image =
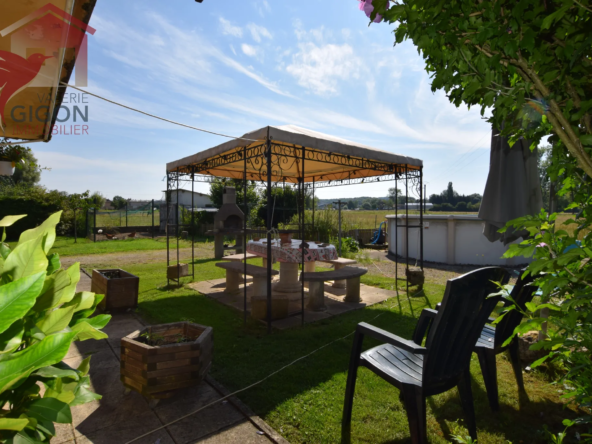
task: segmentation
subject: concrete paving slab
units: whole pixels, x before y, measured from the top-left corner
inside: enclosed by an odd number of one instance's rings
[[[239,442],[245,444],[269,444],[269,439],[262,430],[256,427],[250,422],[246,420],[242,420],[241,422],[230,427],[222,430],[202,439],[195,441],[201,444],[225,444],[229,442]]]
[[[332,282],[326,282],[324,288],[326,310],[318,313],[305,308],[308,300],[308,289],[305,288],[304,298],[305,312],[304,318],[306,323],[315,322],[375,304],[397,296],[397,292],[364,285],[360,286],[361,303],[350,303],[344,301],[346,290],[332,287]],[[230,295],[221,290],[225,285],[225,279],[197,282],[187,286],[223,304],[242,312],[244,308],[244,295]],[[301,292],[287,293],[272,291],[272,299],[276,296],[288,297],[289,301],[288,317],[284,319],[273,321],[272,326],[281,330],[301,326],[302,296]],[[253,294],[251,285],[247,285],[247,312],[250,313],[251,308],[250,299]]]
[[[243,415],[228,402],[223,401],[198,413],[180,421],[168,427],[169,432],[176,442],[182,443],[196,441],[244,420]],[[154,411],[158,416],[162,423],[166,424],[194,411],[220,398],[219,394],[207,383],[203,383],[198,386],[184,390],[183,396],[163,400],[155,407]]]
[[[75,443],[75,438],[72,424],[58,424],[54,424],[56,431],[56,435],[51,441],[52,444],[58,444]]]

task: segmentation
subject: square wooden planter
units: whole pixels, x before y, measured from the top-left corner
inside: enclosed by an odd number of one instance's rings
[[[104,294],[105,297],[98,307],[106,311],[123,311],[129,309],[136,308],[138,303],[139,277],[120,269],[102,269],[100,270],[94,269],[92,276],[91,291],[98,294]]]
[[[185,264],[181,263],[177,265],[172,265],[168,266],[167,271],[167,278],[169,279],[173,279],[177,280],[181,277],[189,276],[188,265],[189,264]]]
[[[211,364],[213,348],[213,328],[188,322],[179,322],[153,326],[133,333],[121,339],[121,355],[120,374],[121,380],[125,387],[138,392],[147,398],[158,399],[171,397],[176,390],[196,385],[202,381],[209,370]],[[158,341],[161,345],[152,346],[146,343],[148,338]],[[179,342],[179,339],[189,338],[190,342]]]

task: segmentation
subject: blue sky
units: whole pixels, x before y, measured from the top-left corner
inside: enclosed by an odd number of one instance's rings
[[[420,57],[411,42],[393,47],[392,27],[386,24],[369,24],[356,0],[302,0],[298,1],[206,0],[201,4],[188,0],[169,2],[130,0],[99,0],[90,24],[98,31],[89,38],[89,91],[189,125],[237,136],[267,125],[293,124],[423,160],[428,194],[442,191],[450,180],[460,193],[482,193],[488,173],[490,128],[480,115],[479,109],[455,108],[441,91],[433,95]],[[164,188],[165,163],[225,142],[223,138],[180,128],[92,98],[89,99],[89,136],[54,136],[50,143],[31,145],[43,166],[52,168],[42,173],[42,185],[70,192],[99,191],[110,199],[116,194],[135,199],[159,199]],[[386,196],[389,182],[321,190],[318,197]],[[208,185],[196,184],[197,191],[208,192]]]

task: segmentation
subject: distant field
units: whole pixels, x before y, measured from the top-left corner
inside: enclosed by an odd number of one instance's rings
[[[102,211],[97,214],[96,227],[126,227],[126,215],[125,211]],[[129,211],[127,218],[127,226],[152,226],[152,213],[149,211],[136,212]],[[159,226],[160,220],[160,211],[154,211],[154,224]]]
[[[386,220],[386,215],[395,215],[395,210],[386,210],[354,211],[347,210],[342,212],[342,216],[344,229],[348,229],[348,225],[353,228],[366,229],[378,228],[381,222]],[[423,214],[435,215],[444,213],[438,212],[429,212],[429,211]],[[410,209],[409,214],[419,214],[419,211]],[[470,213],[454,213],[457,214],[471,214],[476,215],[477,213],[474,212]],[[404,214],[405,210],[399,210],[399,214]]]

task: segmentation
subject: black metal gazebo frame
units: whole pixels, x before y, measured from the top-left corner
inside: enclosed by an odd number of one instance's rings
[[[175,236],[179,236],[178,216],[175,225],[169,223],[171,193],[177,193],[177,202],[181,182],[191,182],[192,192],[195,182],[211,183],[214,177],[223,177],[242,180],[245,191],[249,181],[261,182],[265,188],[268,208],[273,205],[272,192],[274,184],[289,182],[297,185],[299,233],[304,243],[305,237],[305,199],[307,191],[313,194],[320,188],[379,182],[394,181],[396,188],[400,180],[405,182],[405,215],[409,216],[409,190],[414,190],[419,199],[419,225],[409,225],[409,217],[405,217],[405,223],[400,225],[398,217],[396,226],[406,230],[423,227],[423,166],[397,162],[390,162],[336,152],[330,152],[303,145],[282,142],[270,136],[271,127],[267,127],[267,135],[261,140],[248,139],[246,134],[232,150],[216,154],[196,162],[190,160],[181,165],[177,162],[167,165],[167,212],[166,223],[167,245],[167,266],[170,266],[171,258],[170,237],[173,226]],[[270,333],[272,324],[272,249],[273,213],[268,210],[266,224],[267,250],[267,326]],[[244,214],[242,235],[245,272],[243,273],[244,315],[245,323],[247,314],[247,245],[249,204],[245,192],[243,202],[237,204],[243,208]],[[305,171],[308,162],[343,167],[344,172]],[[423,271],[423,230],[419,229],[419,264]],[[304,325],[304,282],[301,282],[301,318]],[[195,278],[195,259],[192,240],[192,277]],[[409,268],[409,245],[406,247],[405,268]],[[179,242],[177,242],[176,262],[179,266]],[[300,268],[304,270],[304,246]],[[168,279],[168,285],[172,281],[179,283],[181,279]],[[191,225],[195,224],[193,210],[191,216]],[[399,258],[396,254],[395,259],[398,268]],[[312,226],[314,232],[314,204]],[[396,280],[408,280],[399,278],[397,270]],[[395,243],[399,236],[395,232]],[[408,234],[405,242],[410,243]],[[287,173],[295,170],[297,174]],[[398,204],[395,212],[398,216]],[[210,172],[215,169],[216,175]]]

